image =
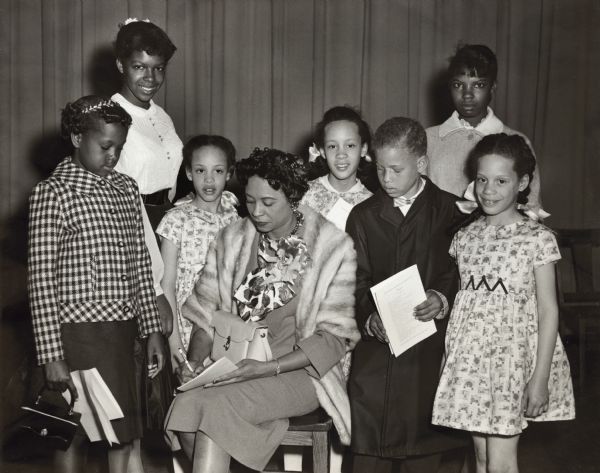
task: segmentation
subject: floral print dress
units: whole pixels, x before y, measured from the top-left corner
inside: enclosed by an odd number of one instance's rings
[[[551,365],[549,381],[549,407],[547,412],[535,418],[525,418],[522,406],[524,392],[536,365],[538,334],[538,316],[534,268],[560,260],[560,253],[553,233],[541,224],[525,218],[515,223],[503,226],[487,225],[484,217],[456,233],[450,251],[459,266],[461,288],[456,297],[446,335],[446,359],[434,403],[432,423],[439,425],[475,432],[498,435],[517,435],[527,426],[527,420],[543,421],[574,419],[575,411],[569,364],[561,340],[557,337]]]
[[[354,186],[347,191],[340,193],[329,183],[328,176],[326,175],[309,182],[309,188],[302,200],[301,203],[310,207],[321,214],[326,218],[328,214],[335,204],[340,198],[354,206],[360,203],[373,195],[358,179]]]
[[[210,243],[214,240],[217,234],[222,228],[239,219],[236,207],[239,203],[234,194],[228,191],[224,191],[221,197],[221,211],[217,213],[208,212],[195,206],[188,196],[177,202],[175,207],[166,213],[159,225],[156,232],[161,237],[169,240],[178,247],[176,286],[177,320],[179,331],[183,345],[187,349],[192,328],[192,323],[181,315],[181,307],[192,291],[206,262],[206,257]]]

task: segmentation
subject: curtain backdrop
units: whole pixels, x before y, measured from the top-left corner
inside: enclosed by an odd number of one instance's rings
[[[401,115],[416,118],[428,127],[444,120],[450,112],[447,90],[439,80],[458,42],[487,44],[497,53],[499,64],[498,89],[492,106],[502,121],[531,137],[541,167],[543,206],[553,214],[548,223],[554,227],[600,227],[599,197],[600,169],[600,94],[596,83],[600,69],[600,2],[593,0],[187,0],[2,0],[0,11],[0,92],[1,214],[4,224],[3,236],[14,233],[14,220],[21,221],[31,187],[52,169],[60,149],[57,137],[60,110],[67,102],[89,93],[112,94],[119,86],[111,50],[119,23],[128,17],[149,18],[166,30],[178,49],[168,67],[167,81],[156,99],[172,117],[183,141],[196,133],[219,133],[231,138],[243,158],[255,146],[273,146],[296,152],[304,151],[313,126],[326,108],[340,103],[359,107],[374,130],[387,117]]]

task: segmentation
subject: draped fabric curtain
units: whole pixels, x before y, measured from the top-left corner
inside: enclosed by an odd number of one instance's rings
[[[2,0],[0,7],[0,93],[1,213],[4,224],[22,214],[31,187],[54,167],[50,156],[56,151],[60,111],[64,104],[88,93],[111,94],[119,87],[111,47],[120,23],[128,17],[149,18],[167,31],[178,49],[168,68],[167,80],[156,100],[172,117],[182,140],[198,133],[219,133],[231,138],[243,158],[255,146],[273,146],[296,152],[304,151],[314,125],[328,106],[347,104],[359,107],[374,130],[387,117],[402,115],[419,119],[426,127],[443,121],[450,112],[447,90],[441,80],[448,60],[459,43],[485,43],[498,54],[499,70],[497,94],[491,106],[506,124],[525,133],[533,142],[541,168],[543,204],[553,215],[547,222],[554,227],[600,227],[598,182],[600,177],[600,95],[596,82],[600,69],[600,2],[591,0],[277,0]],[[5,224],[3,235],[13,231]]]

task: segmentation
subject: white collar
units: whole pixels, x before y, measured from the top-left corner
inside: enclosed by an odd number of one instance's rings
[[[501,120],[496,117],[492,109],[488,107],[486,116],[478,125],[474,127],[464,120],[460,119],[457,111],[454,111],[452,115],[439,127],[439,136],[442,138],[455,131],[461,129],[472,129],[485,136],[491,134],[500,133],[504,130],[504,125]]]
[[[144,118],[151,115],[155,115],[157,112],[157,107],[152,98],[149,102],[150,105],[148,109],[135,105],[128,100],[120,93],[116,93],[110,98],[114,101],[120,104],[130,115]]]
[[[338,194],[356,193],[360,192],[365,188],[361,181],[357,179],[355,184],[349,189],[347,191],[341,192],[335,189],[331,184],[328,179],[328,175],[325,175],[318,178],[319,182],[329,191]]]

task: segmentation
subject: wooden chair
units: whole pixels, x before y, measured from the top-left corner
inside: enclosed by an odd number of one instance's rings
[[[320,408],[309,414],[298,417],[290,418],[290,424],[287,432],[281,444],[283,446],[312,446],[312,467],[311,471],[314,473],[329,473],[330,451],[330,445],[329,434],[332,427],[332,419]],[[267,470],[271,473],[286,473],[286,470]]]
[[[589,334],[589,328],[594,324],[600,325],[600,229],[588,229],[584,230],[558,230],[558,242],[561,250],[562,258],[557,267],[557,283],[559,306],[561,317],[571,317],[575,319],[577,327],[579,368],[578,372],[580,388],[584,385],[586,368],[586,358],[587,338]],[[563,318],[564,324],[568,324],[569,320]]]

